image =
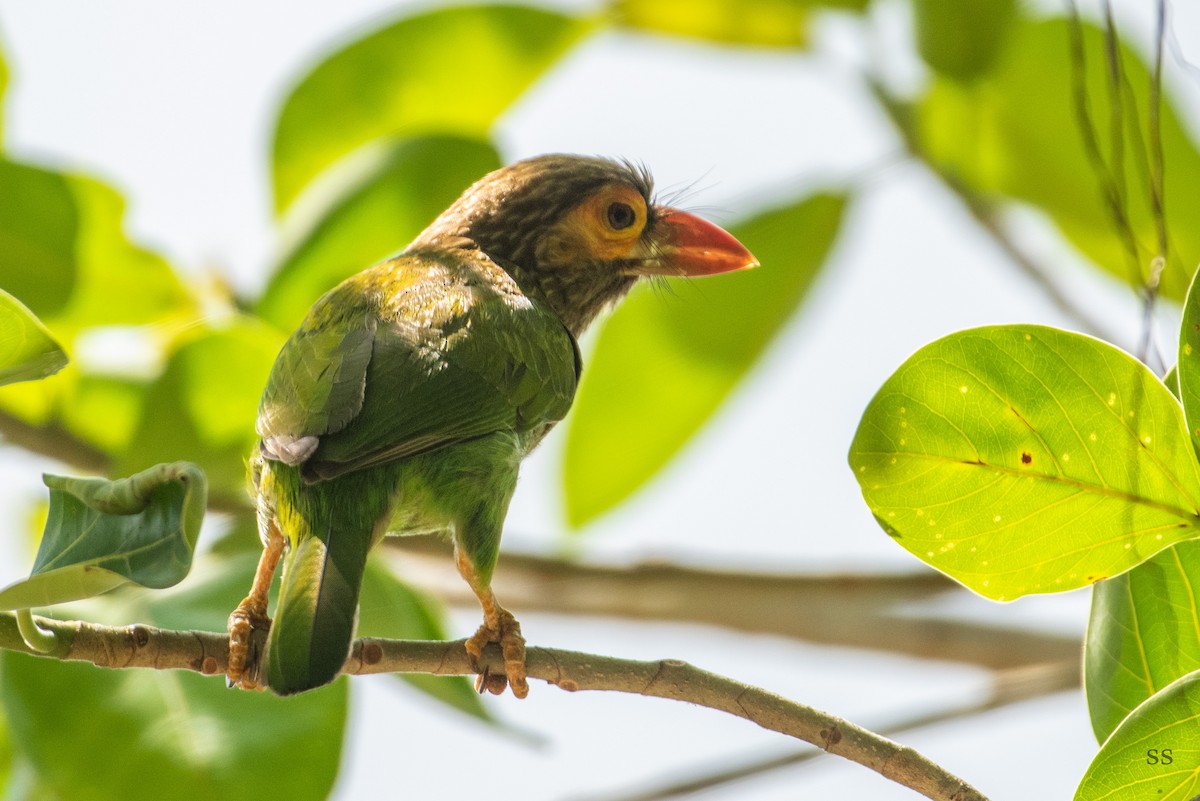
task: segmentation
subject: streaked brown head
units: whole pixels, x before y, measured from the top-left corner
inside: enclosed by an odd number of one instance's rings
[[[602,309],[620,299],[642,275],[706,275],[753,267],[758,262],[739,242],[720,228],[689,213],[653,203],[650,173],[630,163],[591,157],[557,154],[527,159],[488,174],[473,185],[423,232],[410,248],[435,245],[477,247],[504,267],[527,294],[544,300],[577,337]]]

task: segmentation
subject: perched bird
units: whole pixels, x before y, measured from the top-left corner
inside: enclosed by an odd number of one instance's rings
[[[522,460],[570,408],[582,367],[577,339],[600,312],[617,301],[644,275],[711,275],[756,265],[751,253],[724,230],[691,214],[653,203],[649,172],[624,162],[569,155],[549,155],[521,161],[487,175],[469,188],[398,256],[351,277],[320,298],[278,355],[261,401],[257,424],[261,442],[251,462],[264,553],[250,594],[230,617],[230,683],[290,694],[324,685],[338,675],[352,642],[360,586],[368,550],[387,533],[443,532],[453,539],[458,569],[482,604],[484,623],[466,645],[473,665],[489,642],[500,644],[506,675],[481,676],[481,687],[500,694],[508,683],[519,698],[526,695],[525,646],[517,620],[498,603],[490,587],[503,523]],[[267,618],[267,592],[278,560],[285,551],[282,584],[273,623]],[[250,650],[254,632],[270,627],[263,662]]]

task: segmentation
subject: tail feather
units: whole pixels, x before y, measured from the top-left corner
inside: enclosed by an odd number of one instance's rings
[[[354,633],[359,592],[371,538],[370,530],[363,531],[354,526],[338,527],[330,523],[324,531],[300,539],[293,544],[285,558],[280,594],[265,656],[267,685],[278,694],[287,695],[315,688],[330,682],[337,676],[347,657]]]

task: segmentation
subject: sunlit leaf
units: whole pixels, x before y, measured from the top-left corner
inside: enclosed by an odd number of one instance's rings
[[[710,417],[798,308],[837,235],[846,199],[839,195],[821,194],[763,213],[731,229],[758,258],[763,266],[751,271],[690,281],[670,281],[670,293],[642,285],[626,300],[599,332],[593,353],[585,358],[584,378],[569,419],[563,477],[569,523],[578,527],[617,505],[659,471]]]
[[[869,507],[900,546],[982,595],[998,600],[1075,588],[1124,572],[1166,547],[1200,534],[1200,466],[1193,455],[1179,404],[1157,378],[1131,356],[1103,342],[1056,329],[1024,325],[981,328],[955,333],[922,348],[890,377],[865,410],[848,458]]]
[[[1200,542],[1186,542],[1162,552],[1124,574],[1095,585],[1085,653],[1085,684],[1092,727],[1101,743],[1136,706],[1173,681],[1200,668]]]
[[[1147,799],[1193,799],[1200,790],[1200,688],[1200,673],[1193,672],[1160,691],[1132,712],[1105,742],[1087,770],[1076,792],[1075,801],[1143,801]]]
[[[445,640],[446,633],[434,602],[397,579],[377,555],[368,561],[360,594],[358,636],[399,639]],[[399,675],[402,679],[424,693],[465,713],[489,722],[495,722],[467,677],[457,676],[449,677],[410,673]]]
[[[60,174],[0,159],[0,253],[0,287],[18,298],[38,315],[45,317],[61,311],[74,291],[77,270],[75,244],[79,223],[79,216],[72,191],[66,178]]]
[[[1195,444],[1200,454],[1200,280],[1194,277],[1186,297],[1180,329],[1178,359],[1175,370],[1178,378],[1179,397],[1184,409],[1185,418]]]
[[[1200,542],[1185,542],[1165,550],[1122,575],[1097,583],[1094,588],[1085,652],[1085,688],[1091,722],[1098,741],[1103,742],[1132,709],[1172,681],[1200,668]],[[1179,398],[1178,372],[1173,368],[1162,381]]]
[[[825,7],[861,10],[868,4],[866,0],[737,0],[615,0],[612,4],[613,18],[627,27],[699,39],[718,43],[764,47],[803,47],[808,43],[810,23],[814,10]]]
[[[205,332],[173,352],[163,373],[148,391],[140,420],[117,469],[127,473],[156,462],[185,458],[197,462],[206,472],[214,495],[239,498],[245,496],[245,461],[255,442],[254,428],[259,399],[271,366],[284,338],[277,330],[246,317],[217,330]]]
[[[1147,69],[1136,53],[1126,48],[1120,49],[1126,90],[1122,95],[1122,169],[1108,185],[1121,188],[1137,247],[1136,259],[1130,256],[1107,204],[1098,167],[1091,161],[1079,128],[1069,23],[1062,19],[1016,23],[996,66],[971,84],[936,78],[919,106],[919,143],[939,168],[980,193],[1028,202],[1047,213],[1068,239],[1096,264],[1120,278],[1139,285],[1158,251],[1147,187]],[[1181,299],[1200,258],[1200,196],[1200,157],[1165,91],[1161,117],[1162,147],[1166,166],[1165,205],[1171,252],[1161,279],[1161,291],[1169,298]],[[1112,165],[1111,112],[1103,31],[1089,24],[1082,26],[1086,52],[1086,97],[1100,152]]]
[[[275,134],[273,160],[276,209],[284,211],[311,180],[335,162],[368,143],[388,137],[441,133],[484,138],[498,116],[540,75],[593,27],[590,21],[532,7],[487,5],[438,9],[402,19],[349,44],[327,58],[302,79],[284,103]]]
[[[4,104],[4,97],[9,81],[9,71],[2,53],[0,53],[0,142],[3,142]]]
[[[986,72],[994,63],[1004,44],[1017,14],[1017,0],[974,0],[968,3],[957,0],[914,0],[913,5],[918,52],[926,64],[944,75],[959,80],[970,80]]]
[[[56,373],[66,365],[67,357],[58,343],[32,312],[6,291],[0,290],[0,385],[41,378]]]
[[[207,501],[205,476],[195,465],[182,463],[163,464],[124,479],[77,478],[47,475],[43,478],[50,489],[50,510],[42,540],[30,577],[0,591],[0,609],[25,609],[77,600],[97,595],[129,581],[148,587],[165,588],[181,581],[188,572]]]
[[[491,145],[479,140],[444,137],[427,137],[396,142],[386,153],[366,180],[338,199],[303,237],[281,265],[260,302],[257,312],[286,331],[295,328],[314,301],[341,280],[399,251],[475,180],[500,166],[500,158]]]

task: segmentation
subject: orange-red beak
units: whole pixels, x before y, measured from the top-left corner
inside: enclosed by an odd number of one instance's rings
[[[760,263],[737,239],[718,226],[692,214],[671,208],[661,208],[655,236],[660,253],[660,257],[639,272],[650,274],[696,276],[712,275],[755,267]]]

